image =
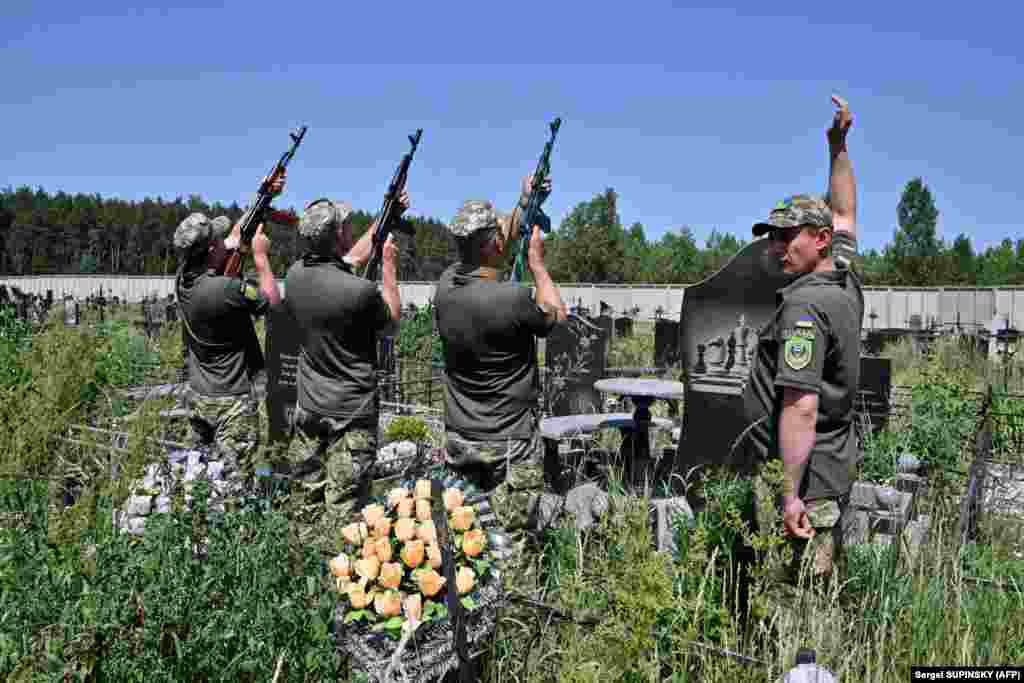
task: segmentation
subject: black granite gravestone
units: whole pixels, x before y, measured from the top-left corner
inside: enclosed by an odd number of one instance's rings
[[[558,416],[599,413],[603,412],[600,395],[592,385],[604,375],[608,338],[604,330],[592,321],[580,316],[570,315],[566,322],[557,325],[547,337],[545,345],[545,364],[546,370],[545,397],[546,411],[549,415]]]
[[[626,317],[621,317],[614,320],[615,336],[618,337],[632,337],[633,319]]]
[[[655,323],[655,334],[654,365],[659,368],[675,367],[679,361],[678,345],[679,339],[679,323],[668,319],[658,318]]]
[[[609,315],[600,315],[597,319],[593,321],[603,332],[604,339],[610,343],[614,334],[614,319]]]
[[[46,289],[46,305],[47,311],[53,305],[54,301],[53,289]]]
[[[872,432],[876,433],[886,426],[890,408],[891,370],[891,359],[862,356],[860,360],[860,380],[858,400],[855,409],[869,418],[872,428]]]
[[[675,465],[676,471],[686,476],[693,467],[710,464],[742,465],[742,449],[734,446],[748,425],[744,417],[743,394],[754,356],[760,329],[769,324],[777,308],[776,291],[795,279],[780,270],[778,257],[772,254],[769,240],[759,239],[748,244],[720,270],[705,280],[686,289],[680,317],[679,349],[686,382],[684,422]]]
[[[301,339],[300,331],[294,319],[284,307],[272,307],[266,315],[266,349],[267,391],[266,406],[268,418],[268,439],[271,444],[283,442],[288,438],[292,416],[297,399],[296,376]]]

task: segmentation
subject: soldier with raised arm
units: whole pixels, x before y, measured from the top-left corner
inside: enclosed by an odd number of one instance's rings
[[[748,421],[753,424],[746,451],[756,466],[775,458],[781,459],[784,473],[781,490],[765,492],[763,480],[759,478],[759,523],[765,525],[767,507],[774,500],[780,508],[785,533],[794,541],[794,569],[806,560],[815,576],[829,575],[842,549],[843,528],[849,521],[847,510],[858,457],[858,440],[853,421],[859,379],[860,337],[864,306],[861,280],[850,266],[857,252],[855,179],[845,140],[853,120],[845,101],[833,95],[837,110],[827,136],[831,164],[828,197],[799,194],[778,201],[766,221],[753,225],[753,234],[770,240],[783,270],[799,277],[778,292],[778,307],[771,323],[761,331],[744,397]]]
[[[539,459],[538,402],[540,389],[536,337],[546,337],[557,322],[567,319],[566,307],[545,266],[543,236],[535,225],[528,247],[527,264],[533,276],[536,294],[516,283],[500,281],[500,275],[532,182],[529,176],[523,180],[520,202],[509,217],[500,216],[488,200],[466,200],[448,227],[458,245],[459,261],[441,275],[435,297],[437,327],[444,344],[446,369],[445,404],[447,465],[485,491],[490,491],[495,512],[506,531],[526,527],[529,501],[542,491],[543,474]],[[544,189],[550,194],[550,180]]]
[[[259,282],[256,286],[243,279],[223,276],[219,271],[225,250],[224,221],[211,221],[203,213],[192,213],[177,227],[172,241],[183,257],[177,274],[176,289],[184,330],[188,371],[186,402],[193,439],[200,445],[216,448],[227,461],[228,470],[236,467],[244,478],[251,483],[255,472],[260,427],[254,381],[263,370],[263,358],[252,317],[264,314],[269,307],[280,303],[280,296],[269,260],[270,242],[260,226],[251,245]],[[277,195],[283,190],[285,179],[281,177],[273,182],[272,191]]]
[[[291,478],[291,506],[299,526],[301,539],[320,542],[326,550],[340,550],[339,529],[348,521],[359,497],[366,494],[367,477],[377,455],[378,401],[376,382],[376,336],[395,332],[399,323],[401,306],[397,277],[398,249],[390,236],[383,249],[382,287],[353,273],[369,260],[376,223],[353,245],[350,203],[320,198],[307,206],[297,228],[306,245],[305,255],[288,270],[284,305],[295,320],[301,336],[297,375],[297,398],[288,453]],[[409,207],[408,195],[403,192],[399,200],[401,213]]]

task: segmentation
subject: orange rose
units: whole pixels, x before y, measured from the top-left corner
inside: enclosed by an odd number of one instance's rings
[[[340,554],[330,560],[329,566],[332,573],[335,577],[348,577],[351,573],[351,563],[347,555],[343,554]]]
[[[391,590],[376,595],[374,602],[374,606],[377,613],[385,617],[396,616],[401,613],[402,604],[401,595],[399,592]]]
[[[422,593],[427,597],[432,597],[438,594],[445,584],[447,580],[431,568],[416,572],[414,577]]]
[[[416,534],[416,522],[412,519],[403,518],[398,520],[398,521],[395,525],[395,536],[401,541],[408,541],[414,538]]]
[[[473,507],[467,506],[460,506],[453,511],[452,516],[451,525],[453,529],[461,531],[467,530],[471,528],[475,519],[475,511]]]
[[[374,527],[378,520],[385,516],[386,512],[383,506],[379,504],[372,504],[363,508],[362,513],[364,520],[369,527]]]
[[[403,609],[406,617],[411,621],[419,621],[421,617],[422,607],[422,599],[420,593],[415,593],[405,598],[403,605]]]
[[[361,577],[368,580],[373,580],[377,578],[380,567],[380,562],[375,556],[370,558],[366,558],[359,560],[355,563],[355,572]]]
[[[464,501],[464,497],[463,493],[460,489],[452,487],[445,490],[443,496],[445,506],[446,510],[451,511],[458,507],[462,506]]]
[[[367,539],[364,543],[361,549],[361,555],[363,559],[367,559],[376,557],[376,552],[375,543],[373,539]]]
[[[405,543],[400,554],[401,558],[406,565],[411,568],[416,568],[422,563],[424,555],[424,543],[420,540],[413,540]]]
[[[441,569],[443,562],[443,556],[440,547],[436,543],[432,543],[427,546],[427,555],[430,566],[434,569]]]
[[[475,573],[471,568],[463,566],[458,571],[456,577],[456,586],[459,594],[465,594],[472,590],[475,584]]]
[[[476,557],[481,554],[486,544],[486,537],[484,531],[478,528],[467,531],[463,534],[462,549],[465,554],[470,557]]]
[[[436,542],[437,538],[436,531],[433,521],[429,520],[420,522],[418,526],[417,531],[417,538],[428,544]]]
[[[390,532],[392,524],[392,520],[388,517],[382,517],[376,521],[373,528],[375,536],[379,538],[386,538]]]
[[[431,508],[429,500],[421,499],[416,501],[416,518],[422,521],[431,520]]]
[[[401,500],[397,504],[397,513],[400,518],[412,518],[414,511],[414,506],[416,501],[412,498],[406,498]]]
[[[388,494],[388,508],[395,507],[402,500],[409,498],[410,492],[404,488],[394,488]]]
[[[366,607],[374,601],[375,593],[366,591],[366,579],[358,583],[351,583],[349,587],[348,594],[350,602],[355,609],[361,609]]]
[[[389,537],[374,539],[373,543],[376,557],[382,562],[391,562],[393,551]]]
[[[431,499],[431,484],[430,480],[418,480],[415,489],[415,499]]]
[[[398,589],[403,577],[403,569],[400,563],[386,562],[381,567],[379,581],[385,587],[391,589]]]
[[[361,543],[364,537],[361,534],[360,524],[356,523],[351,523],[342,528],[342,534],[346,541],[354,545]]]

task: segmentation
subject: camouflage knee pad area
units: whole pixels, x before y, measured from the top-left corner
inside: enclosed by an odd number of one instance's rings
[[[194,444],[215,448],[223,457],[235,459],[240,470],[248,476],[253,474],[253,459],[259,446],[259,414],[256,402],[250,395],[218,397],[211,397],[189,392],[186,397],[189,412],[190,436]]]
[[[449,431],[447,442],[448,464],[451,469],[463,473],[470,479],[481,479],[480,487],[491,492],[491,505],[501,526],[508,532],[528,528],[538,494],[542,492],[544,484],[543,466],[538,458],[539,440],[537,436],[526,439],[511,439],[500,441],[477,441],[463,438]]]
[[[354,427],[348,422],[329,417],[316,416],[297,409],[294,431],[288,451],[288,467],[291,473],[289,504],[293,517],[300,527],[300,536],[305,540],[317,542],[329,549],[340,543],[340,528],[349,522],[360,494],[360,486],[368,484],[365,480],[377,454],[377,436],[375,427],[363,424]]]

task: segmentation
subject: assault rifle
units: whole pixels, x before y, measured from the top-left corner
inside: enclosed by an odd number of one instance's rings
[[[548,179],[550,172],[550,157],[554,141],[561,124],[561,119],[557,118],[549,124],[551,136],[544,148],[532,177],[532,184],[526,207],[522,209],[519,215],[519,244],[511,278],[512,283],[522,280],[530,241],[532,234],[533,226],[538,225],[545,234],[551,231],[550,219],[541,211],[541,204],[544,198],[543,191],[543,185]]]
[[[404,190],[406,184],[409,167],[422,135],[422,129],[418,129],[415,134],[407,136],[412,146],[410,151],[403,156],[385,194],[383,205],[376,219],[377,226],[373,238],[370,258],[363,275],[367,279],[372,281],[376,280],[381,264],[384,245],[390,233],[395,230],[410,236],[414,236],[414,228],[407,222],[399,219],[399,198]]]
[[[272,210],[270,204],[272,197],[270,190],[273,183],[286,169],[306,133],[307,126],[301,126],[297,131],[288,133],[293,143],[286,153],[280,158],[266,178],[261,184],[255,200],[240,220],[240,240],[239,247],[228,255],[224,268],[224,274],[230,276],[240,276],[244,256],[248,251],[259,225],[264,221],[269,211],[276,220],[284,220],[289,222],[287,213]]]

